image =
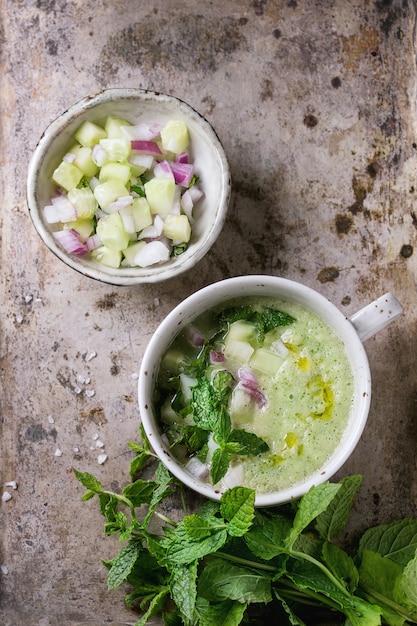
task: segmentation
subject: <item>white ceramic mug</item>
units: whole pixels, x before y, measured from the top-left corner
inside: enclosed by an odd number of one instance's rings
[[[224,304],[233,299],[251,296],[267,296],[292,301],[310,310],[321,318],[329,325],[344,344],[354,377],[353,405],[345,432],[336,450],[320,469],[303,481],[283,490],[265,494],[257,494],[255,506],[272,506],[300,497],[311,487],[331,478],[344,464],[355,448],[363,432],[368,416],[371,398],[371,378],[368,359],[362,342],[369,338],[401,314],[402,308],[397,299],[390,293],[385,294],[347,319],[338,308],[318,292],[300,283],[279,277],[258,275],[249,275],[222,280],[194,293],[173,309],[156,330],[149,343],[142,360],[138,384],[138,393],[140,416],[146,434],[154,451],[170,472],[190,488],[211,499],[218,500],[222,493],[209,484],[189,473],[185,468],[172,454],[168,446],[161,436],[154,404],[155,386],[162,357],[178,333],[189,323],[207,310]]]

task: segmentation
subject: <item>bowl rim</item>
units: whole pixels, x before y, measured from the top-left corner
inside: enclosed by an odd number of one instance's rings
[[[343,341],[354,373],[355,383],[354,407],[344,436],[332,455],[320,469],[304,480],[289,488],[265,494],[256,494],[255,506],[274,506],[302,496],[311,487],[330,479],[345,464],[360,440],[368,418],[371,399],[371,376],[367,354],[355,328],[348,318],[331,302],[322,294],[300,282],[281,277],[255,274],[228,278],[211,284],[195,292],[175,307],[163,320],[153,334],[145,350],[139,371],[138,388],[138,398],[139,416],[144,430],[155,453],[171,473],[193,490],[210,499],[217,500],[221,499],[222,492],[193,476],[174,458],[161,438],[156,417],[153,413],[153,389],[160,357],[183,326],[193,319],[207,307],[201,307],[201,303],[210,299],[210,306],[216,306],[230,299],[238,297],[238,291],[243,295],[259,295],[264,288],[278,290],[277,297],[292,297],[296,302],[298,297],[310,298],[311,307],[304,302],[299,302],[320,315],[333,329]]]
[[[205,256],[219,236],[225,222],[231,197],[231,178],[230,167],[225,150],[216,132],[210,122],[192,106],[178,97],[161,92],[138,88],[109,88],[84,97],[73,104],[55,118],[46,128],[40,137],[29,161],[27,173],[26,197],[29,214],[37,232],[49,250],[64,263],[84,276],[112,285],[123,286],[130,286],[160,282],[177,276],[189,270]],[[199,246],[188,256],[179,255],[174,263],[142,268],[110,268],[102,269],[97,265],[87,267],[75,256],[67,254],[57,243],[41,216],[41,209],[38,205],[36,195],[39,172],[50,146],[62,131],[78,117],[83,116],[95,107],[113,101],[123,101],[126,100],[156,101],[175,105],[198,125],[209,139],[215,151],[221,174],[221,192],[215,218]]]

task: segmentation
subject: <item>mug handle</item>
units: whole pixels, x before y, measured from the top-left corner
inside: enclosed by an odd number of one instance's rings
[[[390,293],[386,293],[351,316],[349,320],[355,328],[362,342],[366,340],[378,332],[399,316],[404,311],[398,299]]]

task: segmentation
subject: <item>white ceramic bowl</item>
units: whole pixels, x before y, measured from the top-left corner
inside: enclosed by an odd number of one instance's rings
[[[29,164],[27,186],[27,198],[29,211],[35,227],[44,242],[55,255],[69,266],[87,276],[113,285],[132,285],[157,282],[172,278],[193,267],[209,250],[219,235],[225,220],[231,193],[230,171],[226,155],[218,137],[209,123],[188,104],[172,96],[138,89],[109,89],[77,102],[50,124],[40,139]],[[195,221],[189,246],[184,253],[162,264],[144,268],[128,268],[112,269],[85,256],[79,257],[67,254],[58,244],[52,234],[53,229],[43,218],[43,208],[50,203],[51,196],[55,194],[55,186],[51,179],[52,173],[73,143],[74,134],[83,121],[103,122],[108,115],[124,118],[134,124],[145,122],[165,123],[174,118],[185,122],[189,130],[195,169],[199,177],[199,185],[206,196],[194,208]]]
[[[344,464],[355,448],[361,436],[367,420],[371,396],[371,380],[368,361],[361,339],[369,337],[398,315],[403,309],[390,293],[355,314],[355,321],[362,330],[356,330],[352,319],[347,319],[335,306],[319,293],[299,283],[278,277],[250,275],[223,280],[197,291],[177,306],[163,321],[155,332],[145,352],[141,365],[138,384],[138,395],[140,416],[144,429],[155,452],[170,471],[188,487],[211,499],[218,500],[222,493],[209,484],[191,475],[171,453],[160,433],[154,402],[155,386],[161,358],[177,334],[190,322],[208,309],[225,304],[231,299],[249,296],[272,296],[296,302],[320,316],[337,334],[345,346],[354,376],[354,392],[353,405],[348,424],[342,439],[334,453],[319,470],[315,472],[304,481],[280,491],[257,495],[255,506],[270,506],[279,504],[301,496],[311,487],[331,478]]]

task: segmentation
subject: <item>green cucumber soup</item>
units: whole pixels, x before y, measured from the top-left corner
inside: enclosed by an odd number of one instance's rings
[[[185,327],[174,340],[162,359],[155,390],[155,405],[161,429],[175,457],[194,475],[223,489],[241,485],[254,489],[260,494],[281,490],[299,483],[321,468],[337,447],[347,426],[353,403],[354,382],[352,370],[342,342],[328,325],[311,311],[296,303],[268,297],[249,297],[239,299],[206,312]]]

